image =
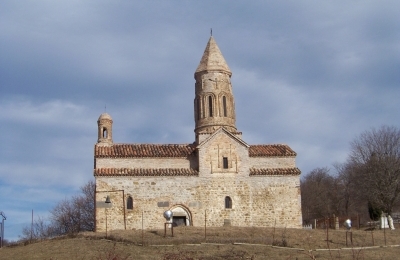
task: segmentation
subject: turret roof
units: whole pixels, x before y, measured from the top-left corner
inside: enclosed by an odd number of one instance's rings
[[[99,116],[98,121],[104,119],[112,120],[112,117],[107,113],[103,113]]]
[[[203,71],[210,71],[214,70],[221,71],[225,71],[231,74],[231,73],[230,69],[225,60],[216,42],[212,36],[211,36],[208,42],[201,60],[195,72],[196,73]]]

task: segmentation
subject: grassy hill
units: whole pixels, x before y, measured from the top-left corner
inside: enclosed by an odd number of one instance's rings
[[[346,230],[329,230],[328,234],[323,230],[309,230],[262,228],[239,228],[235,227],[207,228],[206,233],[203,228],[185,227],[174,228],[174,237],[171,237],[171,230],[168,230],[166,238],[163,230],[147,230],[143,232],[139,230],[121,231],[112,231],[107,234],[87,232],[75,235],[39,241],[20,243],[0,249],[0,259],[96,259],[109,260],[132,259],[156,259],[175,260],[198,259],[399,259],[400,230],[378,230],[372,231],[352,230],[352,245],[348,234],[348,242],[346,247]]]

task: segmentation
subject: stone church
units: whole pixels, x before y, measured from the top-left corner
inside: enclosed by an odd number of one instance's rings
[[[300,189],[300,172],[295,163],[296,153],[286,144],[267,144],[249,145],[242,138],[242,133],[237,130],[236,125],[235,105],[231,82],[232,73],[213,37],[211,36],[195,73],[194,120],[195,141],[187,144],[147,144],[133,143],[129,144],[113,143],[113,121],[110,115],[106,113],[101,114],[98,120],[98,140],[94,148],[94,172],[96,187],[95,209],[96,231],[123,229],[163,229],[165,221],[163,214],[167,209],[173,212],[173,226],[182,225],[200,227],[209,226],[218,227],[226,225],[236,226],[263,227],[271,226],[300,228],[302,224]]]

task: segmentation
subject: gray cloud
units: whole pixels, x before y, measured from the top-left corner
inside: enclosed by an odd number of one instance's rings
[[[190,143],[194,141],[193,99],[194,95],[194,73],[208,40],[210,28],[233,73],[232,79],[236,104],[237,126],[248,143],[288,143],[298,154],[297,162],[304,174],[316,167],[330,166],[334,162],[345,160],[351,140],[364,130],[384,124],[399,126],[400,38],[400,3],[396,1],[268,1],[209,1],[193,2],[171,1],[88,1],[3,1],[0,11],[0,95],[0,122],[2,126],[0,160],[0,196],[10,198],[0,207],[8,216],[6,230],[7,238],[16,239],[24,222],[29,224],[32,208],[43,215],[58,201],[77,192],[80,186],[93,177],[93,146],[97,138],[97,117],[106,109],[114,119],[113,136],[115,142],[128,143]]]

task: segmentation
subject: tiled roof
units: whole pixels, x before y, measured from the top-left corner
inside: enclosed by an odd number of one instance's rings
[[[252,157],[277,157],[292,156],[296,156],[296,154],[288,145],[278,144],[276,145],[250,145],[249,150],[249,156]]]
[[[197,134],[201,135],[208,135],[213,133],[215,132],[214,130],[210,132],[203,132]],[[236,135],[242,135],[242,132],[234,131],[229,131],[231,134]]]
[[[123,158],[146,157],[156,157],[173,158],[185,158],[189,155],[195,150],[195,146],[191,144],[114,144],[111,146],[95,146],[95,158]]]
[[[114,144],[111,146],[95,146],[95,158],[128,158],[143,157],[152,158],[156,157],[171,158],[186,158],[195,151],[196,147],[194,144]],[[250,145],[249,150],[249,157],[275,157],[296,156],[296,154],[289,146],[281,144],[276,145]]]
[[[121,176],[150,177],[161,177],[166,176],[170,177],[175,176],[198,176],[199,172],[193,169],[189,168],[162,168],[158,169],[130,168],[99,168],[94,170],[94,176],[102,176],[106,177]],[[301,171],[297,168],[264,168],[260,169],[252,168],[251,167],[249,176],[270,176],[293,175],[300,175]]]
[[[94,176],[103,176],[107,177],[120,176],[134,176],[141,177],[146,176],[151,177],[174,176],[198,176],[198,171],[190,168],[171,168],[151,169],[135,168],[131,169],[127,168],[99,168],[94,170]]]
[[[264,168],[260,169],[252,168],[251,167],[249,176],[269,176],[292,175],[300,175],[301,173],[300,169],[296,168]]]

